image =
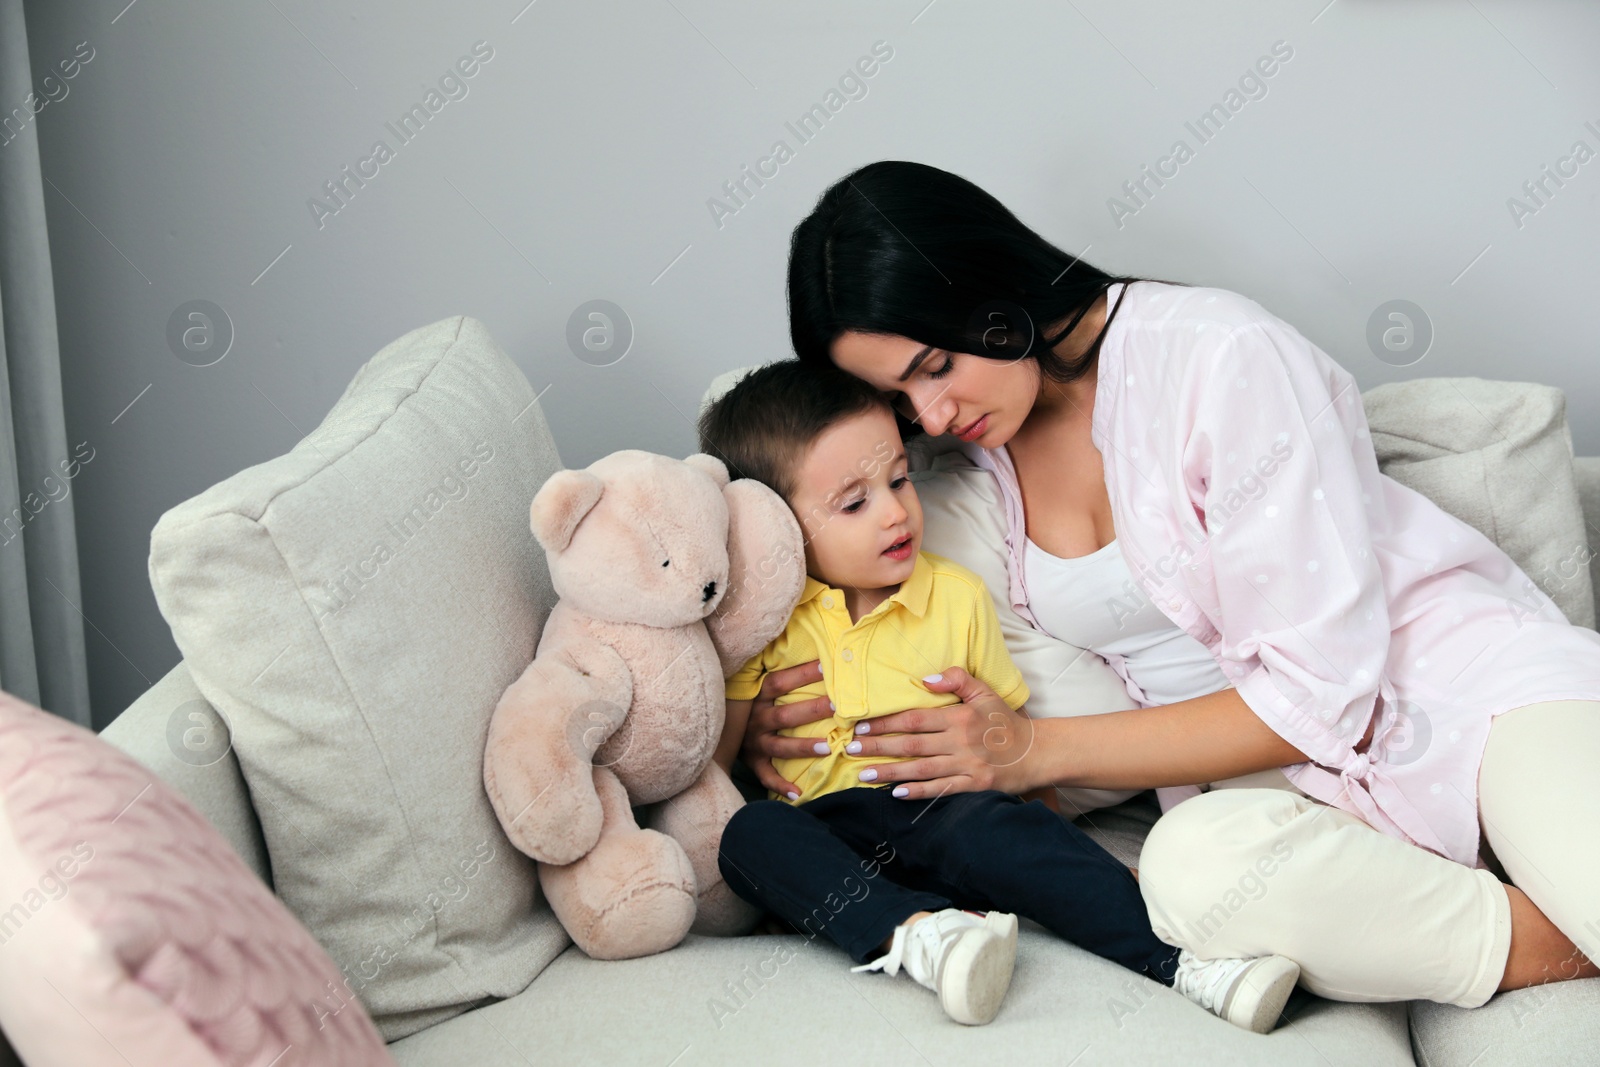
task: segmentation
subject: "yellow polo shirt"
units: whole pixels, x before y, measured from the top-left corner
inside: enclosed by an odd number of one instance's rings
[[[802,597],[784,631],[726,682],[727,699],[749,700],[758,694],[764,674],[819,658],[825,678],[778,698],[779,705],[826,695],[837,705],[833,717],[781,731],[784,735],[826,739],[831,750],[827,756],[774,760],[775,770],[800,788],[798,804],[838,790],[868,785],[857,777],[865,766],[911,758],[851,755],[845,752],[857,722],[910,709],[958,704],[956,694],[929,692],[921,678],[957,665],[984,682],[1014,711],[1029,699],[1029,689],[1006,649],[993,603],[981,578],[948,558],[919,551],[912,574],[897,591],[852,625],[843,592],[808,576]]]

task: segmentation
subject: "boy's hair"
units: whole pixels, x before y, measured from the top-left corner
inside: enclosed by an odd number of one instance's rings
[[[819,367],[790,358],[759,367],[743,377],[708,407],[699,420],[700,451],[724,460],[732,478],[749,478],[762,482],[790,502],[797,487],[799,467],[807,451],[823,432],[844,419],[877,408],[894,415],[889,399],[867,383],[832,366]]]

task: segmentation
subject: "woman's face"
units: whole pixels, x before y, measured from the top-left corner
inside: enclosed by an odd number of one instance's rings
[[[997,448],[1009,441],[1029,414],[1038,398],[1041,374],[1034,359],[1001,360],[931,348],[905,337],[852,331],[842,334],[832,345],[832,358],[836,366],[891,396],[897,408],[931,435],[950,433],[986,448]]]

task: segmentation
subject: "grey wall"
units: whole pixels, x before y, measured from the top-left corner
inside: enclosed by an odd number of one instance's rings
[[[421,3],[151,0],[41,1],[27,5],[35,80],[87,40],[95,55],[39,117],[72,442],[88,441],[96,456],[75,479],[96,721],[108,721],[179,658],[146,580],[148,533],[161,512],[239,469],[285,452],[325,414],[359,364],[409,328],[463,311],[483,319],[538,388],[568,466],[629,446],[682,455],[694,448],[688,415],[715,372],[787,354],[783,276],[787,234],[827,184],[871,159],[909,158],[952,169],[983,185],[1058,244],[1108,269],[1228,287],[1262,302],[1344,363],[1364,387],[1413,376],[1465,375],[1549,382],[1565,389],[1578,452],[1600,453],[1600,383],[1595,326],[1600,159],[1586,162],[1533,213],[1515,220],[1507,201],[1582,142],[1600,152],[1600,10],[1580,3],[1443,2],[1039,3],[651,0]],[[623,307],[637,334],[627,357],[605,368],[575,358],[565,340],[570,313],[596,297]],[[177,307],[200,298],[224,308],[237,335],[220,363],[192,367],[168,348],[167,321]],[[1392,298],[1419,304],[1436,332],[1425,359],[1377,358],[1366,342],[1369,317]],[[408,145],[386,129],[479,40],[494,53]],[[894,53],[808,144],[786,129],[880,41]],[[1204,145],[1187,128],[1281,40],[1294,52]],[[395,155],[321,226],[306,203],[383,138]],[[717,222],[706,202],[783,139],[794,154],[736,213]],[[1194,154],[1134,213],[1115,219],[1107,201],[1184,139]]]

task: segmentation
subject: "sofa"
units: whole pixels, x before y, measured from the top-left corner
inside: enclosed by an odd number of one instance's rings
[[[791,933],[719,938],[692,935],[671,951],[627,961],[592,961],[573,945],[540,897],[531,862],[507,843],[482,792],[482,744],[496,699],[529,661],[554,595],[527,520],[533,492],[561,462],[538,395],[480,321],[459,316],[410,331],[363,365],[322,423],[285,455],[242,471],[165,513],[151,534],[151,585],[183,658],[101,734],[187,797],[331,954],[404,1067],[446,1065],[932,1062],[1499,1065],[1591,1061],[1600,1042],[1600,982],[1588,981],[1503,994],[1473,1012],[1430,1003],[1339,1004],[1297,990],[1277,1031],[1262,1037],[1233,1028],[1158,985],[1024,923],[1012,991],[995,1022],[972,1029],[948,1022],[935,999],[909,981],[852,973],[841,950]],[[1444,377],[1381,385],[1363,396],[1381,466],[1495,539],[1575,625],[1594,626],[1595,552],[1600,545],[1600,458],[1574,458],[1560,390],[1533,384]],[[921,444],[913,462],[927,517],[925,548],[953,557],[1004,589],[1000,503],[993,480],[935,441]],[[1001,595],[1002,628],[1035,693],[1032,714],[1087,714],[1134,706],[1104,661],[1043,637],[1008,612]],[[1159,812],[1150,793],[1063,791],[1064,811],[1129,864]]]

